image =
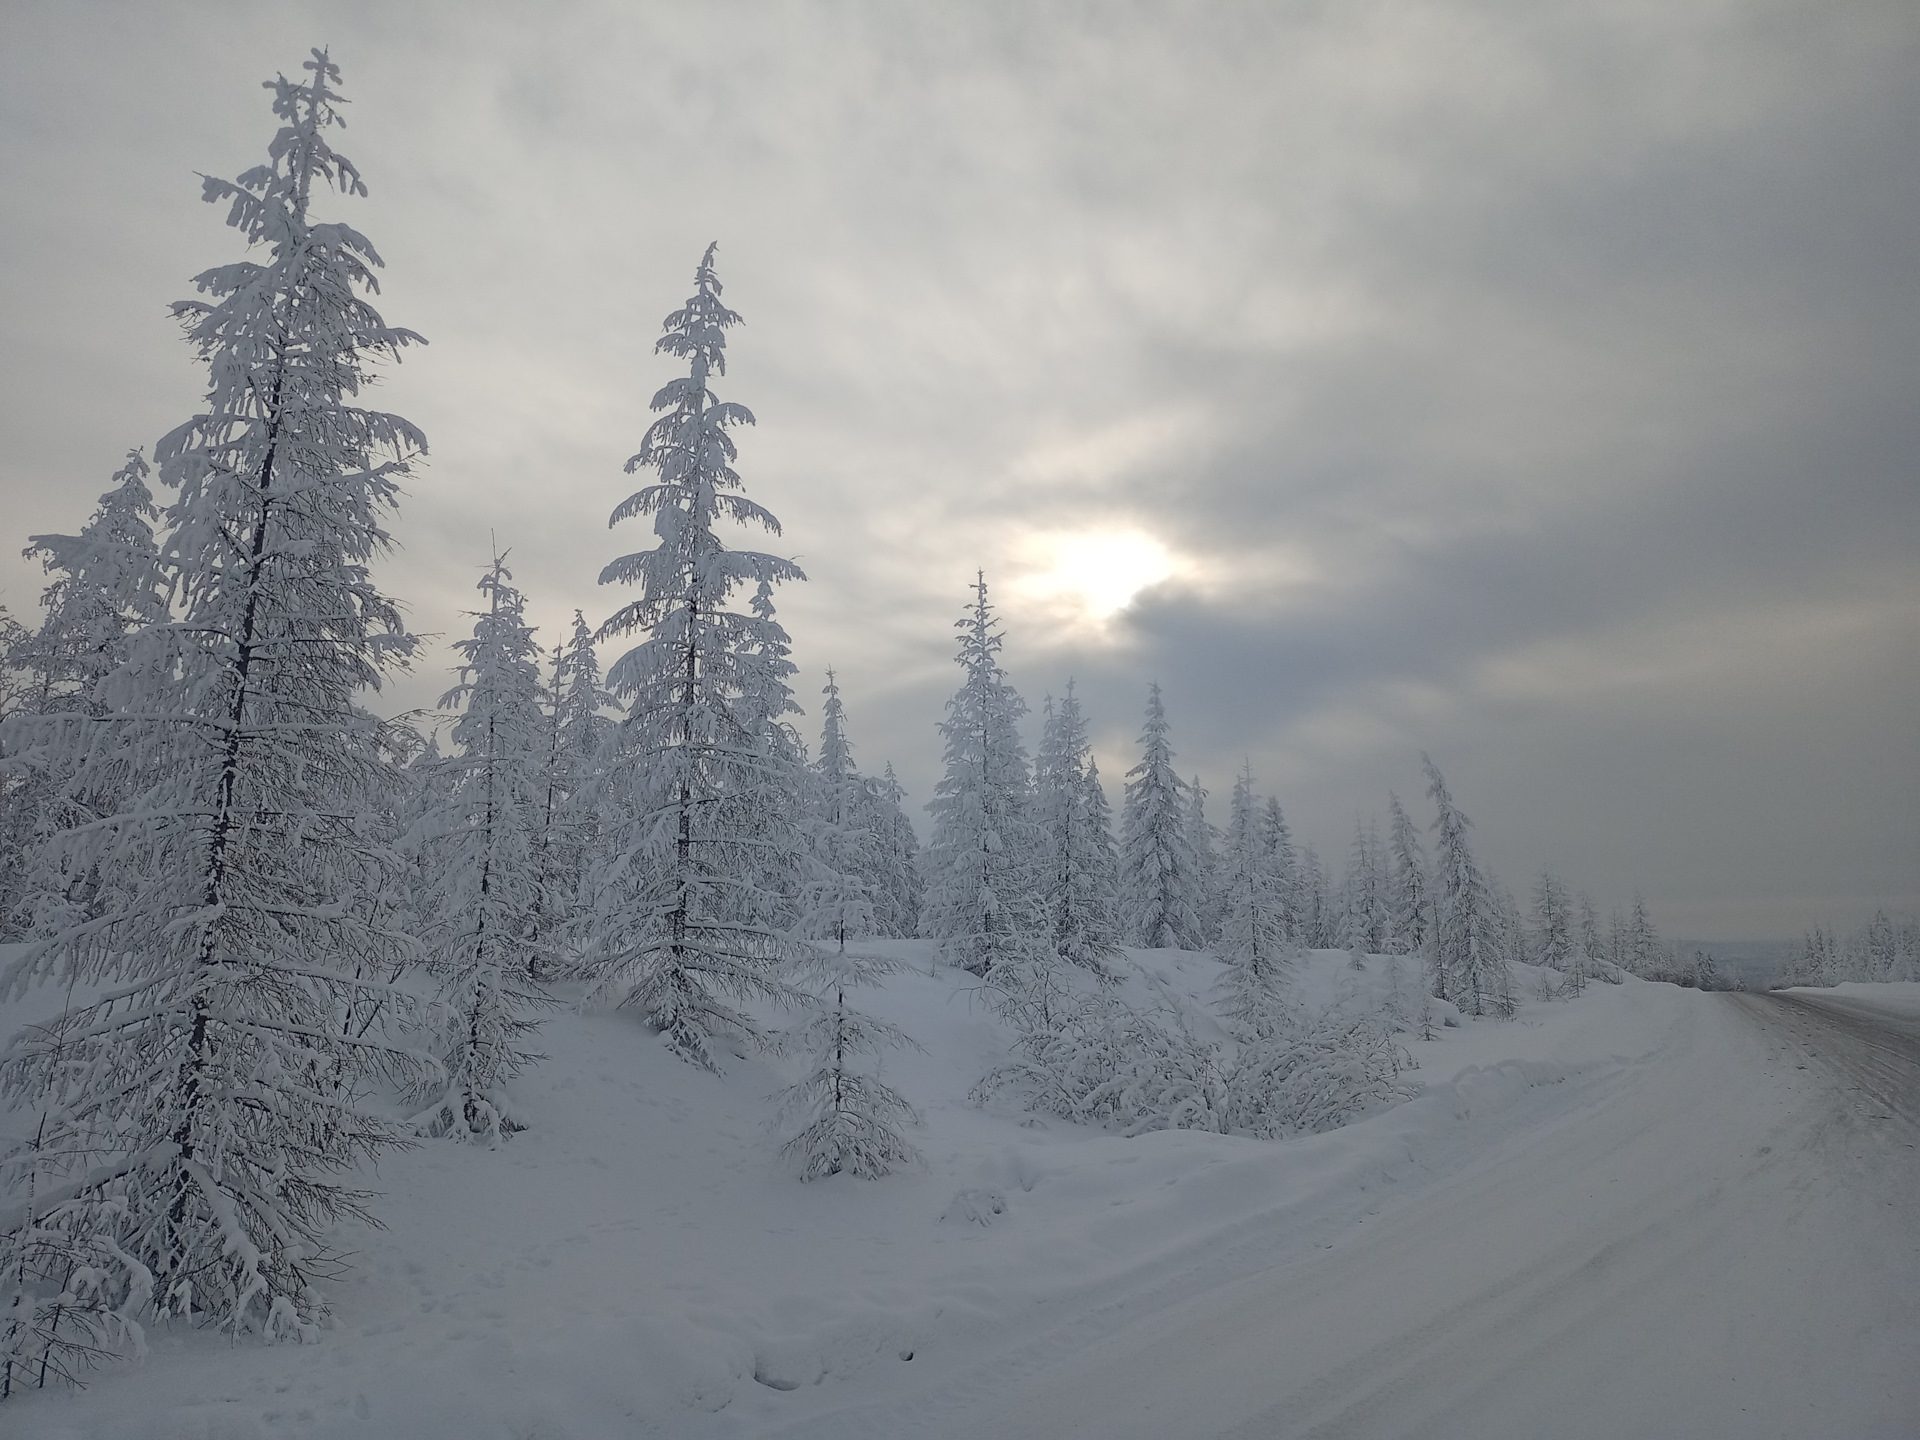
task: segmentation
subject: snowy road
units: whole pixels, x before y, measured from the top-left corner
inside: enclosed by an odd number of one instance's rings
[[[1691,995],[1659,1055],[1622,1069],[1505,1138],[1483,1157],[1366,1215],[1332,1243],[1277,1252],[1267,1268],[1140,1316],[1033,1374],[1011,1364],[995,1386],[990,1365],[888,1414],[842,1414],[843,1431],[804,1426],[793,1433],[1122,1440],[1306,1437],[1627,1440],[1631,1437],[1911,1437],[1920,1434],[1920,1013],[1886,1012],[1845,997]]]

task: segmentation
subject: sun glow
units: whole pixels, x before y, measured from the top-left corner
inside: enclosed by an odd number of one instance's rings
[[[1021,588],[1050,607],[1065,612],[1067,618],[1102,626],[1129,605],[1141,591],[1178,573],[1181,567],[1164,545],[1144,532],[1132,531],[1059,534],[1044,538],[1034,545],[1033,570]]]

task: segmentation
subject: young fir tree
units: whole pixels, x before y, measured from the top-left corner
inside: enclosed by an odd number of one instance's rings
[[[1196,890],[1199,879],[1188,830],[1186,787],[1173,768],[1168,724],[1158,684],[1150,686],[1146,720],[1141,736],[1142,758],[1127,775],[1119,836],[1121,927],[1129,943],[1149,948],[1198,948],[1205,944]]]
[[[874,828],[881,868],[874,900],[878,933],[891,938],[909,938],[917,934],[922,904],[922,888],[918,838],[903,808],[905,793],[889,761],[873,786]]]
[[[1215,843],[1217,832],[1206,817],[1205,803],[1209,795],[1197,775],[1189,782],[1187,820],[1188,847],[1193,859],[1195,910],[1199,920],[1201,943],[1210,945],[1217,939],[1224,912],[1224,879],[1221,859]]]
[[[524,598],[498,556],[478,583],[488,608],[476,614],[472,637],[455,644],[461,656],[460,683],[440,698],[441,707],[462,707],[450,733],[459,753],[443,761],[447,798],[428,850],[430,965],[439,982],[440,1043],[444,1075],[436,1079],[430,1105],[413,1120],[424,1133],[495,1143],[521,1127],[507,1100],[506,1083],[537,1058],[519,1046],[538,1025],[528,1014],[544,1001],[532,987],[536,919],[541,885],[534,848],[544,796],[539,648],[524,615]]]
[[[603,686],[593,632],[577,609],[570,639],[564,647],[557,647],[548,721],[548,756],[535,839],[535,860],[539,883],[536,899],[535,952],[544,969],[560,969],[556,950],[560,939],[573,927],[586,900],[584,889],[590,858],[596,853],[601,796],[599,788],[605,751],[616,735],[618,725],[606,712],[618,702]]]
[[[1377,955],[1385,945],[1388,913],[1386,887],[1377,832],[1370,823],[1357,822],[1350,850],[1347,873],[1341,890],[1338,944],[1352,952]]]
[[[825,699],[820,747],[810,772],[805,820],[811,855],[816,864],[827,864],[833,873],[860,874],[867,866],[872,831],[865,817],[866,787],[853,762],[851,747],[845,735],[845,712],[834,671],[830,666],[822,693]],[[832,843],[832,855],[819,854],[822,845]],[[871,930],[871,917],[865,924]]]
[[[1301,850],[1298,865],[1299,880],[1301,945],[1306,949],[1330,949],[1335,943],[1333,920],[1334,914],[1328,891],[1326,873],[1314,846],[1308,844]]]
[[[1222,865],[1223,922],[1216,952],[1226,968],[1219,986],[1222,1012],[1238,1037],[1247,1041],[1274,1035],[1283,1020],[1281,986],[1293,969],[1293,949],[1286,936],[1276,880],[1262,844],[1260,807],[1249,765],[1235,778]]]
[[[780,533],[776,517],[743,494],[730,429],[753,421],[746,407],[717,399],[708,384],[725,370],[726,332],[740,317],[724,306],[710,244],[695,272],[695,294],[667,318],[655,349],[688,362],[688,373],[657,391],[651,406],[658,414],[626,472],[651,471],[657,478],[617,505],[609,523],[651,514],[658,546],[610,562],[599,580],[638,585],[641,593],[600,626],[597,639],[644,630],[648,636],[608,670],[608,689],[625,703],[626,715],[607,755],[591,910],[581,916],[580,966],[591,1000],[640,1010],[677,1055],[711,1070],[717,1067],[709,1041],[723,1030],[757,1040],[759,1028],[735,1001],[796,998],[781,965],[799,954],[784,928],[797,887],[799,751],[783,720],[795,707],[788,686],[787,636],[772,616],[771,585],[805,577],[795,564],[770,554],[727,548],[714,528],[723,519]],[[748,609],[729,608],[742,587],[753,589]]]
[[[1579,977],[1573,989],[1577,994],[1591,978],[1597,976],[1618,984],[1618,974],[1608,966],[1595,905],[1590,896],[1584,893],[1579,896],[1573,924],[1573,974]]]
[[[897,962],[875,957],[850,957],[842,949],[820,963],[823,994],[818,1014],[799,1033],[798,1044],[813,1058],[809,1075],[782,1094],[778,1119],[798,1126],[781,1147],[782,1156],[795,1165],[803,1181],[844,1173],[861,1178],[878,1178],[919,1159],[919,1152],[902,1132],[919,1118],[906,1097],[860,1066],[861,1057],[876,1057],[889,1049],[917,1047],[901,1029],[847,1004],[847,990],[900,968]]]
[[[1034,764],[1035,803],[1041,843],[1040,884],[1051,925],[1053,949],[1061,958],[1107,979],[1119,954],[1117,903],[1117,862],[1108,809],[1092,759],[1090,737],[1071,680],[1059,705],[1047,698],[1042,739]]]
[[[1658,978],[1663,966],[1663,958],[1659,940],[1643,897],[1636,892],[1623,938],[1624,967],[1630,973],[1643,978]]]
[[[7,648],[7,665],[21,675],[16,707],[24,715],[102,715],[107,710],[98,693],[103,680],[127,660],[130,635],[167,617],[166,592],[152,525],[159,513],[147,483],[150,472],[143,454],[133,450],[78,535],[35,535],[25,553],[55,577],[43,593],[44,618],[37,633],[19,635]],[[20,934],[31,921],[31,898],[36,889],[52,904],[84,909],[90,898],[91,876],[42,875],[30,882],[26,860],[39,831],[74,827],[117,812],[135,780],[130,773],[97,767],[90,790],[74,790],[70,763],[62,763],[59,747],[30,746],[18,725],[19,742],[0,734],[0,757],[12,760],[0,782],[0,940]]]
[[[1429,984],[1436,997],[1451,1000],[1466,1013],[1480,1015],[1499,1008],[1499,997],[1511,988],[1502,983],[1505,966],[1499,955],[1494,930],[1493,901],[1466,838],[1470,820],[1456,808],[1440,773],[1429,757],[1421,756],[1437,812],[1435,866],[1434,941],[1429,954]]]
[[[833,670],[828,669],[820,751],[810,770],[806,811],[803,822],[810,858],[816,873],[824,863],[830,873],[850,875],[859,882],[872,914],[861,934],[887,932],[880,912],[891,912],[899,902],[901,856],[893,825],[898,803],[883,792],[883,785],[858,773],[845,730],[845,710]],[[819,853],[825,843],[832,846],[831,856]]]
[[[37,712],[101,711],[96,692],[101,682],[126,660],[129,635],[166,616],[166,588],[152,524],[159,514],[148,484],[150,469],[143,455],[135,449],[113,477],[113,487],[101,495],[93,515],[77,535],[34,535],[24,555],[41,560],[46,573],[56,576],[42,595],[45,617],[39,632],[18,648],[13,661],[31,673],[35,683],[29,706]]]
[[[1513,1014],[1513,967],[1526,965],[1526,923],[1521,916],[1521,902],[1497,879],[1489,879],[1485,893],[1492,902],[1492,949],[1500,961],[1493,974],[1497,989],[1494,993],[1494,1007],[1499,1014]]]
[[[1571,976],[1576,965],[1572,909],[1564,885],[1549,871],[1543,870],[1536,881],[1533,894],[1533,943],[1530,962]]]
[[[1425,953],[1431,937],[1431,901],[1425,855],[1417,831],[1397,796],[1389,791],[1390,821],[1386,885],[1388,894],[1388,946],[1395,955],[1417,955]]]
[[[1298,947],[1303,941],[1300,909],[1298,860],[1289,827],[1278,799],[1267,797],[1261,815],[1261,844],[1264,860],[1276,883],[1276,900],[1281,910],[1283,928],[1289,944]]]
[[[1035,823],[1027,760],[1016,725],[1026,708],[998,663],[1003,638],[980,575],[968,614],[954,626],[961,636],[956,659],[966,675],[941,724],[946,768],[928,808],[934,822],[925,859],[927,878],[921,933],[937,941],[942,960],[982,977],[1003,973],[999,983],[1025,989],[1048,964],[1048,920],[1037,877],[1042,846],[1040,827]]]
[[[849,954],[846,942],[876,934],[875,886],[868,878],[876,850],[870,789],[853,768],[843,729],[844,716],[830,670],[820,758],[815,764],[815,798],[808,817],[808,878],[803,888],[799,933],[817,942],[806,964],[816,982],[817,1012],[797,1038],[813,1062],[807,1076],[784,1092],[775,1122],[799,1123],[781,1149],[805,1181],[839,1173],[874,1179],[918,1158],[917,1152],[901,1131],[917,1117],[902,1095],[860,1067],[860,1058],[914,1045],[902,1031],[848,1005],[847,990],[875,982],[901,968],[897,960]]]
[[[45,1117],[35,1140],[7,1158],[14,1205],[0,1235],[0,1270],[15,1287],[14,1321],[81,1306],[96,1326],[127,1326],[146,1313],[282,1335],[311,1335],[327,1310],[319,1283],[338,1266],[325,1237],[339,1218],[367,1215],[369,1196],[341,1178],[407,1137],[404,1129],[361,1105],[374,1078],[416,1079],[425,1061],[377,1034],[344,1035],[340,1019],[375,982],[354,979],[356,965],[388,971],[409,942],[369,921],[371,901],[401,878],[378,816],[390,806],[381,727],[353,703],[413,642],[366,568],[388,545],[384,524],[421,435],[403,419],[353,407],[369,359],[396,354],[416,336],[388,327],[367,302],[379,257],[355,230],[310,216],[318,189],[364,194],[358,171],[327,144],[336,115],[338,69],[316,50],[304,84],[278,78],[269,86],[282,127],[263,166],[204,186],[260,257],[208,271],[195,282],[208,299],[174,307],[212,378],[206,408],[156,447],[162,480],[175,489],[163,562],[176,578],[177,619],[135,633],[128,658],[97,690],[106,716],[61,719],[49,727],[82,792],[127,757],[142,784],[110,821],[69,830],[47,841],[63,866],[100,869],[99,913],[80,924],[46,930],[10,972],[14,988],[45,975],[108,990],[51,1030],[22,1032],[0,1058],[0,1084]]]

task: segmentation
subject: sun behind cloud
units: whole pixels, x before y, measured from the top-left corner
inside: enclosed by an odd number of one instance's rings
[[[1050,613],[1055,620],[1100,631],[1144,589],[1179,574],[1185,568],[1179,558],[1156,538],[1138,529],[1058,532],[1033,538],[1024,557],[1030,566],[1013,584],[1021,599]]]

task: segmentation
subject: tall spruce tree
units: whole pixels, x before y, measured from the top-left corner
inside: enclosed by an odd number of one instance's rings
[[[1130,943],[1149,948],[1200,948],[1206,941],[1195,889],[1199,879],[1188,831],[1188,789],[1175,770],[1164,704],[1157,683],[1150,686],[1146,719],[1141,736],[1142,758],[1127,775],[1119,836],[1120,909],[1123,932]]]
[[[905,822],[898,809],[897,782],[872,780],[858,772],[846,732],[845,709],[833,670],[828,669],[820,748],[810,772],[804,828],[814,877],[823,872],[848,877],[859,885],[868,917],[860,934],[901,934],[903,923],[910,934],[912,917],[899,913],[913,895],[901,872],[911,867],[910,851],[903,854],[899,829]],[[810,914],[817,906],[810,900],[803,906]]]
[[[1335,913],[1329,893],[1326,873],[1315,847],[1309,843],[1303,847],[1298,858],[1300,930],[1302,946],[1309,949],[1330,948],[1336,944]]]
[[[1217,951],[1226,968],[1220,984],[1222,1012],[1242,1040],[1265,1038],[1275,1033],[1283,1018],[1281,984],[1293,970],[1294,948],[1287,937],[1277,878],[1263,842],[1261,809],[1249,763],[1234,780],[1222,867],[1223,921]]]
[[[894,938],[908,938],[918,934],[923,889],[917,836],[903,808],[905,793],[889,761],[873,785],[874,826],[881,871],[875,903],[879,934]]]
[[[1584,984],[1585,980],[1596,976],[1617,983],[1619,976],[1607,962],[1595,904],[1589,895],[1582,893],[1579,897],[1574,920],[1574,950],[1575,964]]]
[[[1357,821],[1340,898],[1340,915],[1337,943],[1347,949],[1364,955],[1382,953],[1385,944],[1388,921],[1386,883],[1377,831],[1371,822]]]
[[[1629,973],[1644,978],[1660,978],[1665,957],[1643,896],[1636,891],[1621,942],[1624,958],[1624,967]]]
[[[545,968],[558,968],[557,946],[589,901],[585,888],[590,859],[597,851],[602,796],[600,786],[607,749],[617,736],[617,722],[606,712],[618,703],[603,685],[592,629],[576,609],[570,640],[556,651],[556,675],[549,701],[549,753],[536,838],[536,867],[540,878],[536,919],[536,952]]]
[[[1298,861],[1289,826],[1279,801],[1274,797],[1267,797],[1262,808],[1260,830],[1262,854],[1276,885],[1276,902],[1280,907],[1283,930],[1290,945],[1299,946],[1302,942]]]
[[[110,821],[59,832],[46,843],[61,866],[100,872],[97,912],[77,925],[51,924],[10,971],[13,988],[45,975],[109,990],[53,1027],[23,1031],[0,1057],[0,1086],[44,1116],[35,1141],[9,1156],[0,1270],[14,1291],[6,1366],[19,1375],[21,1336],[57,1372],[66,1342],[117,1344],[144,1315],[197,1318],[233,1330],[309,1336],[327,1311],[320,1283],[339,1266],[326,1238],[337,1219],[367,1215],[370,1196],[341,1178],[407,1135],[361,1102],[373,1079],[417,1080],[425,1061],[377,1033],[343,1034],[342,1017],[379,982],[354,978],[356,967],[389,972],[409,943],[372,920],[372,900],[401,879],[382,824],[392,782],[379,725],[354,703],[414,643],[366,567],[388,547],[385,523],[422,436],[401,418],[353,406],[371,359],[395,356],[418,337],[386,325],[367,300],[380,259],[364,236],[309,213],[321,190],[365,194],[357,169],[327,143],[337,119],[337,67],[315,50],[304,82],[270,81],[279,129],[263,165],[203,189],[260,255],[196,277],[204,298],[173,307],[211,378],[206,409],[158,443],[160,478],[174,489],[162,562],[174,576],[177,617],[136,631],[126,660],[96,690],[104,716],[53,717],[39,736],[72,764],[76,791],[128,766],[141,783]]]
[[[1036,809],[1042,847],[1039,880],[1050,923],[1053,948],[1060,957],[1106,978],[1120,952],[1116,919],[1117,861],[1107,806],[1092,759],[1091,744],[1084,715],[1071,679],[1059,704],[1047,698],[1042,738],[1034,768]]]
[[[645,631],[646,638],[611,665],[606,682],[627,709],[607,758],[597,863],[589,881],[594,906],[581,917],[580,965],[591,1001],[638,1009],[683,1059],[717,1069],[710,1042],[721,1031],[758,1039],[761,1031],[736,1002],[797,997],[781,966],[800,952],[785,932],[798,886],[799,749],[783,718],[793,711],[786,634],[772,617],[771,585],[805,577],[788,559],[726,546],[714,528],[722,519],[780,534],[777,518],[743,494],[731,430],[754,420],[746,407],[717,398],[709,382],[725,373],[726,331],[741,319],[723,304],[710,244],[696,270],[694,295],[666,318],[656,351],[686,361],[689,372],[658,390],[650,407],[659,414],[625,469],[657,477],[616,506],[609,523],[651,515],[658,546],[610,562],[599,581],[637,585],[641,593],[600,626],[596,639]],[[746,610],[731,607],[743,587],[753,592]]]
[[[433,1086],[430,1104],[413,1122],[427,1133],[494,1143],[521,1127],[507,1099],[506,1083],[536,1058],[520,1046],[537,1025],[530,1013],[545,1001],[533,988],[540,878],[536,851],[545,785],[539,648],[524,615],[524,599],[498,556],[478,583],[488,608],[476,614],[472,637],[455,644],[462,659],[459,682],[439,703],[462,708],[449,733],[459,753],[444,760],[446,799],[428,847],[430,967],[439,981],[440,1054],[446,1072]]]
[[[1576,951],[1573,933],[1573,912],[1565,887],[1550,871],[1543,870],[1536,880],[1533,893],[1533,930],[1532,963],[1571,975],[1574,971]]]
[[[1423,753],[1422,760],[1436,812],[1434,939],[1429,955],[1429,985],[1436,997],[1451,1000],[1467,1013],[1477,1015],[1510,1009],[1511,985],[1495,931],[1494,902],[1466,838],[1471,821],[1456,808],[1438,767]]]
[[[1192,888],[1202,944],[1211,944],[1218,938],[1224,910],[1222,859],[1215,844],[1219,834],[1207,818],[1206,803],[1209,795],[1195,774],[1188,787],[1187,831],[1189,848],[1194,864],[1194,880]]]
[[[1389,791],[1390,817],[1387,870],[1388,948],[1395,955],[1417,955],[1425,953],[1431,937],[1432,923],[1430,884],[1424,851],[1417,830],[1397,796]]]
[[[574,611],[574,631],[566,645],[559,692],[553,700],[553,756],[541,822],[547,845],[541,857],[541,932],[563,933],[589,903],[588,876],[591,858],[599,849],[601,786],[610,748],[618,741],[619,723],[606,713],[619,705],[602,681],[592,628],[579,611]]]
[[[976,975],[991,976],[1002,970],[1001,983],[1025,989],[1048,962],[1048,919],[1038,880],[1043,838],[1035,820],[1027,758],[1016,727],[1026,708],[999,663],[1004,638],[990,603],[984,575],[978,575],[968,613],[954,626],[959,633],[957,661],[966,676],[941,723],[945,767],[928,807],[934,823],[925,861],[927,878],[921,933],[937,941],[942,959]]]

